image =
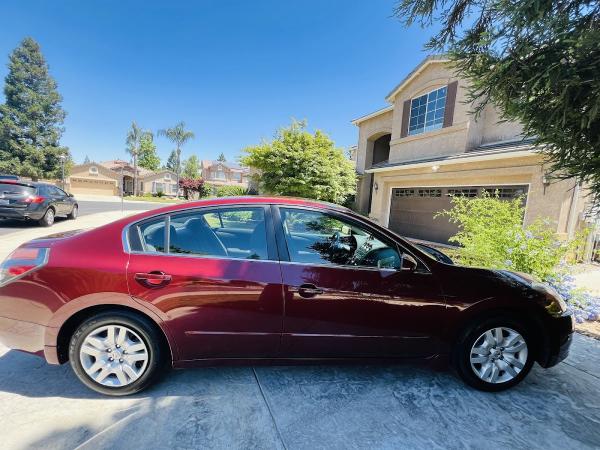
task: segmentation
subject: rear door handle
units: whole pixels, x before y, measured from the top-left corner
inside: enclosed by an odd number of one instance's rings
[[[136,273],[134,277],[136,281],[145,286],[152,288],[156,288],[164,286],[171,282],[172,276],[161,271],[151,271],[153,272],[141,273]]]
[[[298,292],[299,295],[304,298],[311,298],[321,294],[323,294],[324,290],[315,286],[314,284],[303,284],[298,287],[293,287],[291,292]]]

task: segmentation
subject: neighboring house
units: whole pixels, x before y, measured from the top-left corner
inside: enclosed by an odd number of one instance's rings
[[[66,189],[73,194],[96,195],[105,195],[109,196],[120,195],[121,189],[125,195],[133,195],[134,170],[133,165],[125,161],[119,160],[112,160],[99,163],[94,162],[75,166],[71,169],[71,174],[66,180]],[[140,167],[137,171],[138,195],[162,193],[166,195],[175,196],[177,192],[176,173],[166,170],[155,172]]]
[[[352,121],[360,129],[356,159],[359,182],[356,204],[358,210],[402,235],[433,242],[445,243],[459,228],[444,217],[435,217],[438,212],[450,208],[452,195],[480,196],[486,190],[498,193],[504,199],[522,195],[526,197],[524,222],[529,223],[540,216],[549,218],[554,229],[560,234],[571,236],[582,224],[586,202],[585,193],[573,179],[551,182],[543,156],[536,152],[530,141],[522,139],[522,127],[517,123],[500,121],[499,114],[492,105],[488,106],[477,119],[469,113],[471,105],[465,103],[467,82],[457,78],[443,56],[433,56],[425,59],[385,97],[390,106]]]
[[[227,162],[205,160],[201,160],[201,176],[208,183],[216,185],[233,185],[237,186],[248,187],[249,175],[249,169]]]

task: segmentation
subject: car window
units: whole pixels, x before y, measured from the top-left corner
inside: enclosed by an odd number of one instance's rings
[[[27,186],[17,184],[7,183],[0,183],[0,197],[9,196],[16,196],[33,195],[35,192],[35,188]]]
[[[396,269],[400,267],[400,258],[395,244],[378,237],[361,227],[333,216],[319,212],[288,208],[280,208],[281,217],[291,262],[352,266],[373,267],[384,269]]]
[[[260,207],[249,208],[237,208],[217,209],[172,215],[170,221],[170,242],[169,253],[176,254],[223,257],[242,259],[265,260],[268,256],[264,209]]]
[[[143,249],[148,252],[154,252],[165,253],[165,218],[161,216],[161,218],[142,223],[139,227],[140,236],[142,241]]]

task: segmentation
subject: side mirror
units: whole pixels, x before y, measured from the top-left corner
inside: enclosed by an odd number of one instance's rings
[[[69,195],[67,196],[72,198],[75,196],[71,193],[66,194]]]
[[[410,254],[404,253],[401,258],[400,271],[404,271],[413,272],[417,269],[418,265],[417,260],[412,256]]]

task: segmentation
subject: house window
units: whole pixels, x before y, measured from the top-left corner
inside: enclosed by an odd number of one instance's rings
[[[98,173],[98,168],[94,166],[91,166],[89,169],[89,173],[92,175],[97,175]]]
[[[225,178],[225,172],[222,170],[218,170],[216,173],[216,179],[220,179],[224,180]]]
[[[232,175],[233,180],[240,182],[241,182],[241,173],[237,172],[234,172]]]
[[[177,188],[177,184],[173,184],[169,185],[171,186],[171,193],[176,194],[177,194],[178,189]]]
[[[171,179],[171,178],[170,174],[165,174],[164,176],[164,180],[166,181],[170,181]]]
[[[153,188],[152,192],[155,193],[161,192],[165,193],[165,183],[153,182]]]
[[[411,104],[409,127],[408,134],[413,135],[419,134],[428,131],[442,128],[444,120],[444,114],[446,101],[447,85],[442,88],[438,89],[416,98],[412,99]]]

